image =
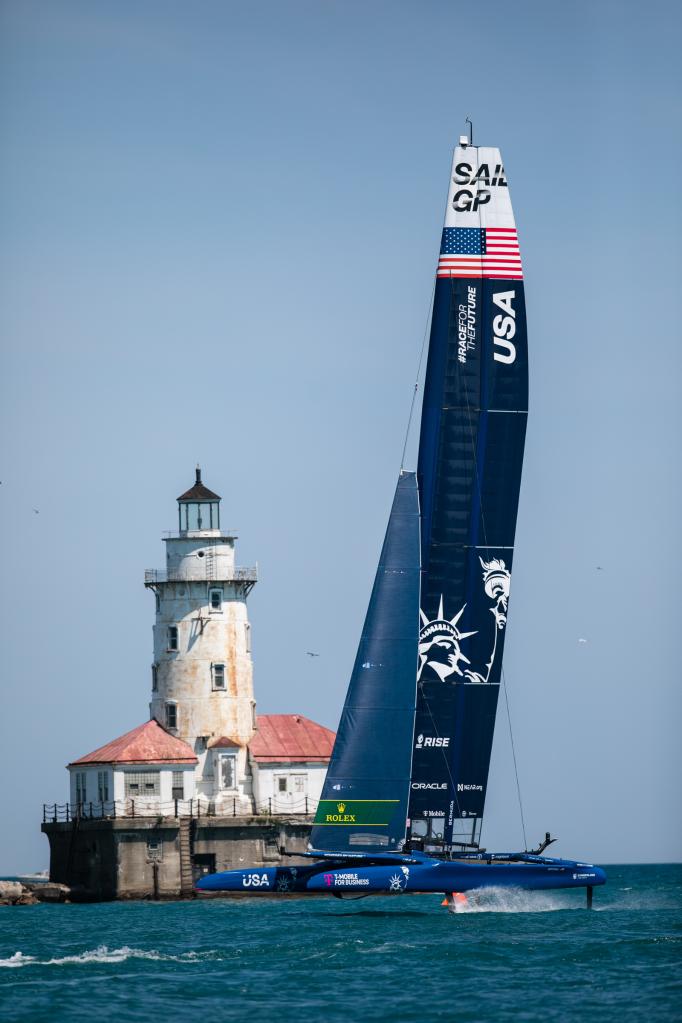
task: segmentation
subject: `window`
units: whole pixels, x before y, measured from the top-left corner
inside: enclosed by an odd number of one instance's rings
[[[232,789],[236,788],[236,754],[221,754],[219,759],[220,765],[219,778],[220,776],[220,789]]]
[[[172,799],[184,799],[184,771],[172,771]]]
[[[178,651],[178,626],[169,626],[167,630],[167,647],[169,651]]]
[[[109,801],[108,776],[108,771],[98,771],[98,801],[102,803]]]
[[[286,793],[302,796],[307,794],[307,776],[304,774],[297,774],[293,775],[279,775],[275,778],[277,792],[281,794]]]
[[[444,836],[444,825],[445,821],[444,817],[430,819],[430,827],[431,837],[435,840],[442,841]]]
[[[155,592],[155,596],[156,614],[160,613],[161,607],[161,599],[159,591]]]
[[[163,860],[163,846],[161,838],[159,835],[152,834],[147,839],[147,857],[149,861],[156,862]]]
[[[166,703],[166,727],[169,729],[177,729],[177,705],[174,703]]]
[[[246,622],[244,625],[245,631],[245,638],[246,652],[249,653],[251,652],[251,628],[250,623]]]
[[[148,796],[158,796],[160,793],[159,771],[150,771],[148,772],[126,772],[125,777],[125,793],[126,797]]]
[[[83,803],[87,801],[87,789],[86,782],[87,776],[86,772],[76,772],[76,803]]]
[[[291,776],[292,790],[295,794],[303,795],[307,794],[307,776],[304,774],[300,774]]]
[[[209,591],[209,607],[211,613],[222,613],[223,590],[219,588],[211,588]]]
[[[152,691],[154,692],[158,691],[158,665],[153,663],[152,668]]]
[[[251,707],[252,726],[254,730],[257,728],[257,724],[256,705],[255,701],[252,700]]]
[[[212,677],[212,688],[215,690],[225,690],[225,664],[221,663],[215,663],[211,665]]]
[[[179,526],[181,531],[191,531],[215,529],[220,529],[219,516],[219,503],[212,502],[200,502],[180,503],[179,508]]]

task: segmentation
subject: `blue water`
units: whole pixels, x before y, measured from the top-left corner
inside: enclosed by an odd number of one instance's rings
[[[451,914],[440,906],[440,897],[402,895],[343,902],[331,898],[218,900],[166,903],[121,903],[0,908],[0,1019],[10,1021],[176,1020],[217,1021],[247,1020],[265,1023],[360,1021],[539,1021],[660,1021],[681,1019],[682,866],[611,866],[608,886],[595,890],[595,910],[585,910],[583,892],[535,893],[492,891],[471,902],[467,911]]]

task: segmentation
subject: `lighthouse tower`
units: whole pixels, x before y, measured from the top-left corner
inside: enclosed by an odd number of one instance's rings
[[[155,593],[156,609],[150,714],[169,732],[189,744],[197,756],[195,792],[199,798],[213,804],[217,813],[224,803],[233,806],[236,799],[243,813],[253,811],[253,790],[246,748],[256,729],[250,635],[246,600],[257,579],[256,569],[235,567],[235,534],[220,530],[220,497],[203,484],[198,466],[194,485],[178,498],[178,532],[166,536],[166,570],[146,570],[144,585]]]

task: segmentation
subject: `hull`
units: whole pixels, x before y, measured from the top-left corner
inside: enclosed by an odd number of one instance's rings
[[[330,858],[301,866],[251,868],[221,872],[202,878],[195,887],[198,892],[236,892],[253,894],[325,893],[339,896],[368,894],[439,893],[463,892],[489,887],[503,887],[536,890],[594,887],[606,883],[606,874],[601,867],[574,861],[536,857],[512,859],[513,854],[501,854],[501,859],[443,861],[424,857],[387,857],[381,862]]]

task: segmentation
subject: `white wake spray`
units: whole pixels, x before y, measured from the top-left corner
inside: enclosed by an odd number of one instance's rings
[[[213,951],[198,953],[193,951],[176,954],[168,954],[153,950],[136,949],[125,946],[115,949],[110,949],[103,945],[93,950],[87,950],[78,954],[49,959],[42,959],[18,951],[6,959],[0,959],[0,967],[13,968],[28,966],[59,966],[73,964],[106,963],[119,963],[129,959],[140,959],[162,961],[192,963],[215,957],[217,953]]]
[[[581,909],[582,905],[564,895],[540,891],[532,891],[503,887],[489,887],[468,892],[466,902],[457,902],[449,908],[450,912],[459,914],[468,913],[527,913],[550,912]]]

